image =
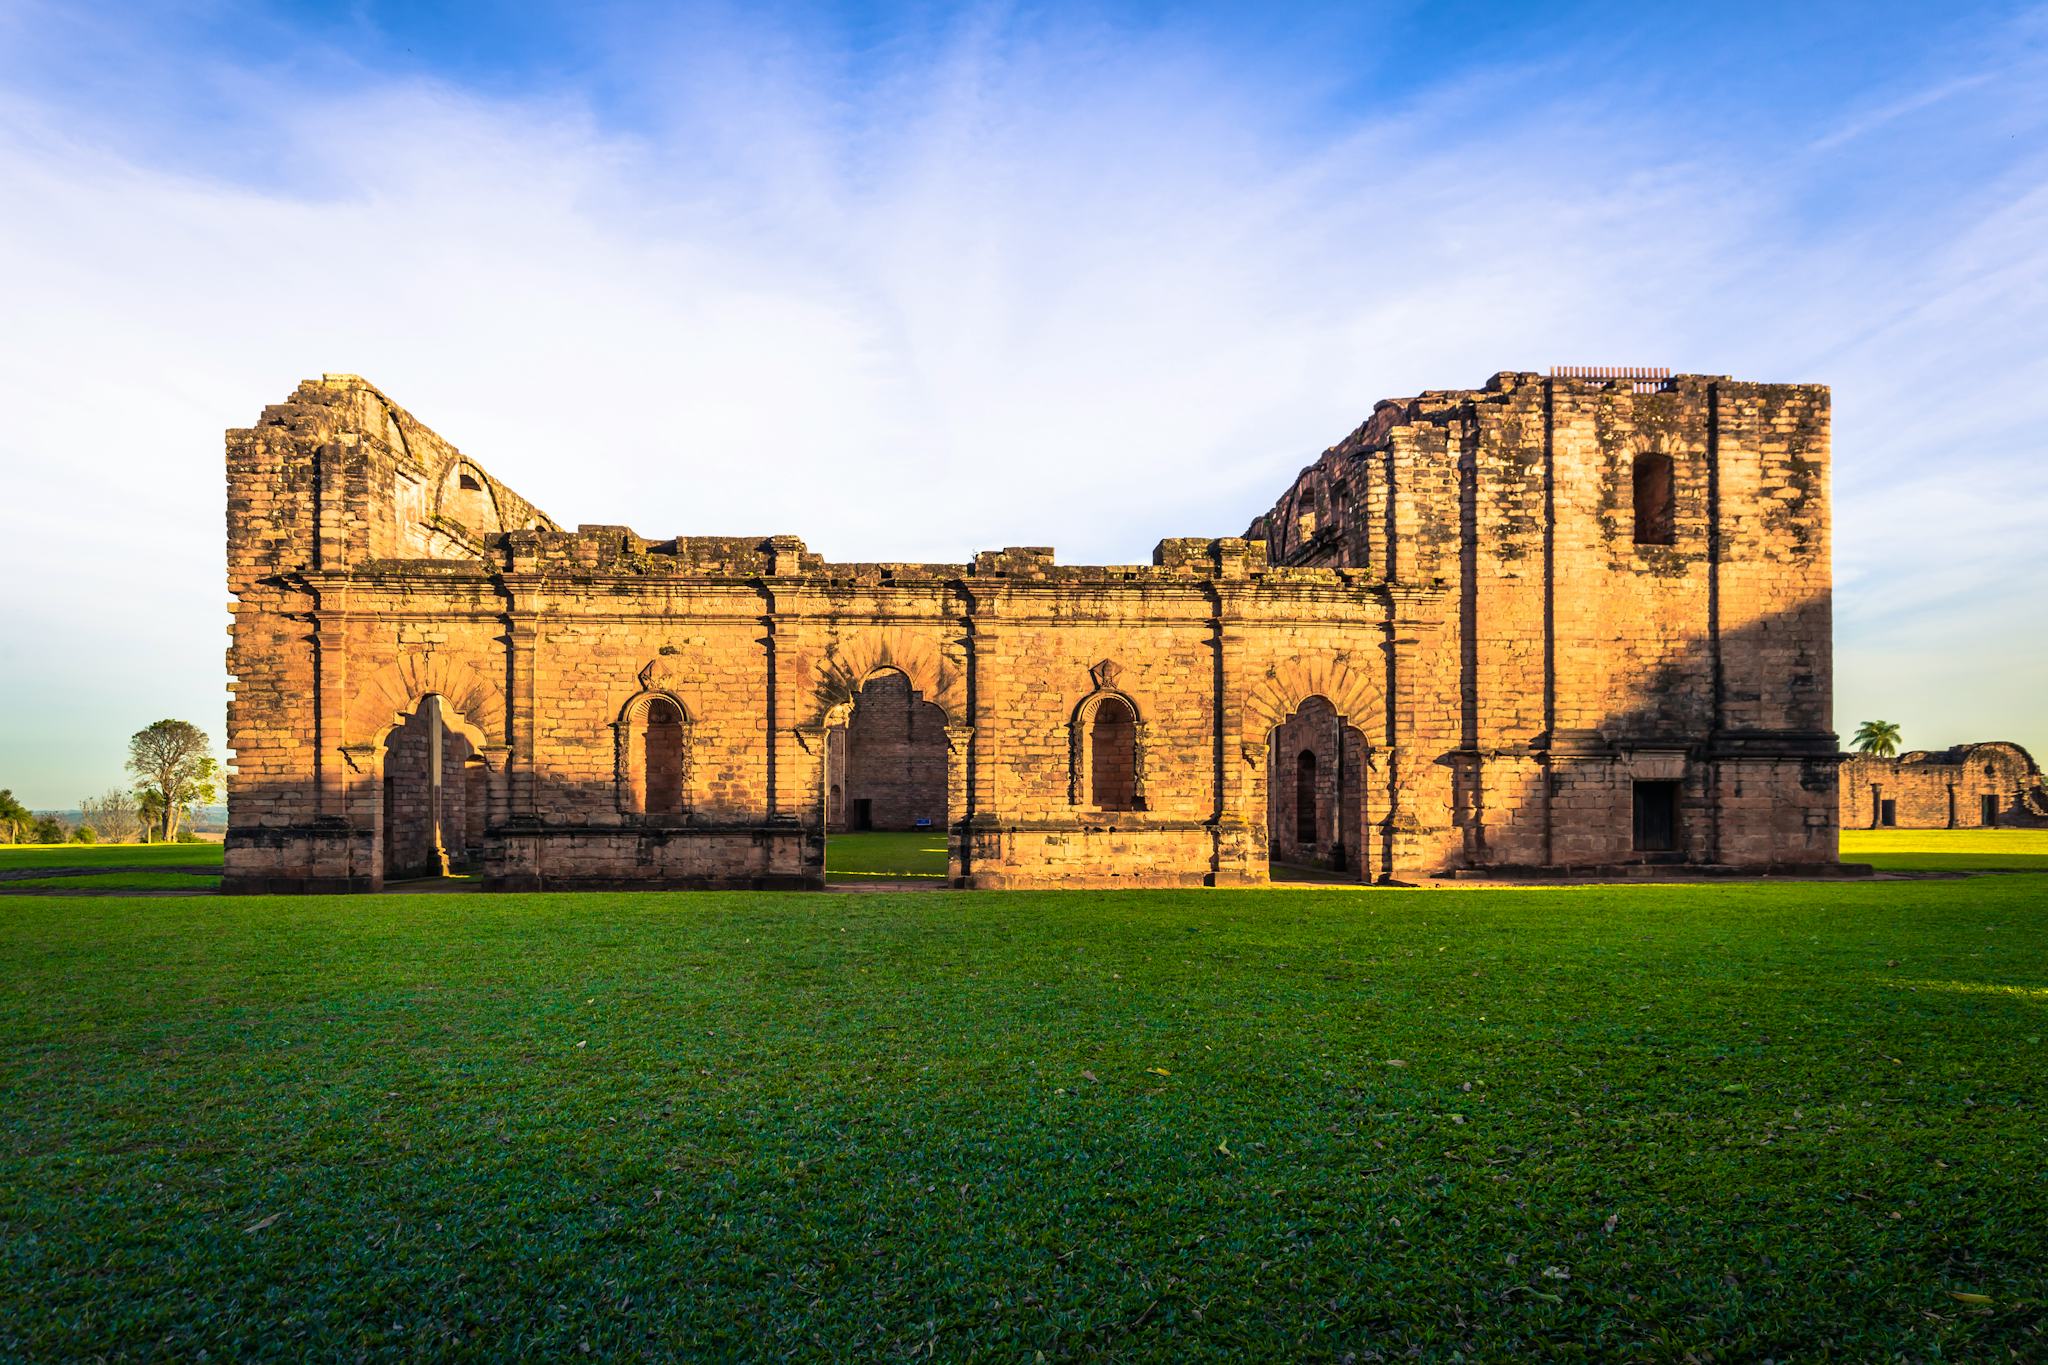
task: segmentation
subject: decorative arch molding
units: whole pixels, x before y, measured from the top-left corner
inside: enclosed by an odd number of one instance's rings
[[[444,653],[420,652],[403,655],[374,672],[354,694],[348,734],[379,743],[391,728],[403,723],[429,693],[442,697],[444,722],[452,729],[464,735],[478,752],[506,746],[506,703],[501,682],[469,661]]]
[[[1134,698],[1119,687],[1122,669],[1114,660],[1105,659],[1090,667],[1091,690],[1075,707],[1068,721],[1070,760],[1069,804],[1078,807],[1094,806],[1094,757],[1093,734],[1096,717],[1104,704],[1113,700],[1128,708],[1133,722],[1132,784],[1132,810],[1146,810],[1146,757],[1148,745],[1148,720]]]
[[[686,655],[674,645],[662,645],[657,653],[637,673],[638,690],[624,705],[629,706],[650,695],[664,695],[676,702],[683,710],[687,723],[693,723],[704,711],[701,694],[702,672],[686,662]],[[625,709],[623,705],[619,715],[624,719]]]
[[[1248,693],[1244,706],[1243,746],[1248,761],[1256,762],[1263,757],[1270,734],[1312,698],[1320,696],[1331,704],[1347,725],[1371,736],[1382,716],[1383,690],[1376,677],[1351,667],[1343,655],[1316,658],[1287,660],[1274,664]]]
[[[828,726],[844,719],[865,683],[877,673],[890,670],[902,673],[921,700],[938,706],[944,712],[949,726],[960,723],[965,713],[965,690],[963,673],[944,657],[939,641],[929,633],[892,627],[849,632],[827,649],[815,668],[813,726]]]
[[[478,537],[504,530],[502,512],[496,483],[482,468],[466,457],[455,455],[445,461],[435,474],[436,488],[434,514],[436,518],[454,521]]]

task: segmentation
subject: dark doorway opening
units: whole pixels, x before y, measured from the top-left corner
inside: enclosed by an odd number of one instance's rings
[[[1677,780],[1636,781],[1633,785],[1633,846],[1637,852],[1669,852],[1677,849],[1679,788]]]
[[[1896,825],[1896,801],[1892,799],[1881,799],[1879,805],[1879,824],[1884,827],[1892,827]]]
[[[2000,800],[1997,794],[1982,794],[1980,801],[1981,824],[1988,827],[1996,827],[2000,821]]]
[[[854,798],[851,804],[851,828],[855,831],[870,831],[874,830],[873,798]]]
[[[1317,760],[1314,751],[1305,749],[1298,756],[1296,774],[1296,839],[1303,846],[1312,846],[1317,842],[1319,827],[1317,793]]]

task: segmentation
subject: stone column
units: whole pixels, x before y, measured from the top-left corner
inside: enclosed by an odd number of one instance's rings
[[[350,700],[347,636],[349,590],[345,583],[315,586],[307,646],[311,655],[313,675],[310,693],[313,769],[304,799],[308,818],[322,832],[309,841],[307,875],[319,884],[333,886],[380,885],[382,856],[374,820],[363,817],[377,807],[378,789],[375,764],[363,762],[369,748],[355,749],[347,729]]]
[[[1212,648],[1214,653],[1215,789],[1211,885],[1261,884],[1267,880],[1266,851],[1259,833],[1264,828],[1265,811],[1253,805],[1262,795],[1260,779],[1269,746],[1262,736],[1256,742],[1244,735],[1246,688],[1243,663],[1245,638],[1235,590],[1219,582],[1216,586],[1216,615],[1212,625]]]
[[[966,834],[972,812],[970,782],[970,757],[976,729],[970,725],[949,724],[945,728],[947,748],[947,802],[948,874],[950,885],[964,886],[972,870],[971,843]]]
[[[791,741],[778,790],[789,794],[796,802],[795,808],[775,818],[795,823],[800,830],[800,866],[787,873],[820,887],[824,884],[829,785],[829,757],[830,728],[822,724],[803,724],[788,728]]]
[[[1000,822],[999,745],[995,738],[999,725],[998,716],[1006,688],[1002,658],[1004,633],[996,618],[996,600],[986,593],[972,600],[966,644],[968,667],[968,738],[964,787],[966,813],[961,823],[963,881],[970,886],[1000,885],[1003,875]]]
[[[537,606],[530,591],[506,585],[513,602],[506,614],[509,686],[506,694],[505,729],[506,748],[501,835],[495,842],[498,852],[492,884],[507,889],[539,888],[544,876],[538,789],[536,715],[539,623]]]

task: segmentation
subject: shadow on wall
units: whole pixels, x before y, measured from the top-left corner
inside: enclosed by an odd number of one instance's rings
[[[1434,760],[1449,771],[1450,838],[1442,862],[1499,869],[1655,864],[1730,866],[1761,870],[1838,862],[1837,738],[1831,729],[1830,597],[1823,593],[1798,606],[1719,633],[1691,639],[1634,679],[1619,665],[1611,682],[1618,703],[1580,729],[1558,722],[1570,715],[1569,696],[1587,696],[1586,680],[1552,678],[1544,687],[1543,711],[1554,723],[1525,744],[1489,743],[1479,722],[1488,698],[1475,649],[1465,649],[1460,667],[1462,744]],[[1387,830],[1387,841],[1398,867],[1398,830]],[[1561,618],[1573,608],[1562,591],[1556,609]],[[1553,655],[1558,671],[1567,666],[1564,647]]]

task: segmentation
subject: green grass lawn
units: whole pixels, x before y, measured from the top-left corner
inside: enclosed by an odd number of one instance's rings
[[[223,844],[211,842],[183,844],[175,843],[147,844],[94,844],[0,845],[0,871],[28,869],[81,867],[142,868],[173,866],[221,866],[223,859]]]
[[[219,888],[219,874],[186,873],[171,871],[133,871],[94,873],[47,877],[23,878],[0,881],[0,893],[30,889],[101,890],[210,890]]]
[[[877,877],[945,877],[947,873],[947,834],[943,829],[923,832],[860,832],[830,835],[827,842],[826,869],[829,879]]]
[[[1928,830],[1887,829],[1842,831],[1839,852],[1844,861],[1866,862],[1880,870],[1969,871],[2007,870],[2048,872],[2048,830],[1990,829]]]
[[[1508,890],[117,899],[13,899],[0,906],[0,1358],[567,1356],[1076,1359],[1421,1358],[2038,1359],[2048,1352],[2048,877],[1948,881]]]

